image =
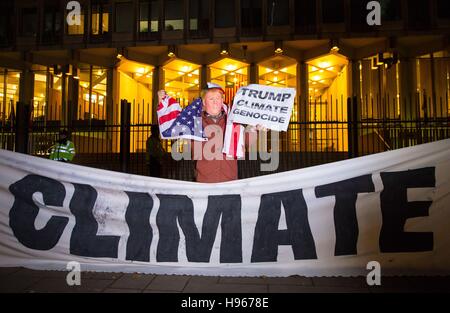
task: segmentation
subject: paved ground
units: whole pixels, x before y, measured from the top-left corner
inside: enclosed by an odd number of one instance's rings
[[[298,276],[293,276],[285,278],[270,278],[266,277],[244,278],[170,275],[155,275],[81,272],[81,286],[68,286],[66,282],[67,272],[51,271],[36,271],[18,267],[16,268],[0,268],[0,293],[30,293],[53,292],[134,293],[312,293],[334,293],[338,292],[363,293],[396,292],[450,292],[450,276],[442,277],[382,277],[380,286],[367,286],[365,277],[356,277],[348,278],[338,277],[334,278],[322,277],[311,278]]]

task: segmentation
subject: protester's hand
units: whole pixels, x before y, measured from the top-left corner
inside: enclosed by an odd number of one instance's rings
[[[255,126],[250,126],[249,130],[250,132],[263,131],[267,131],[267,128],[259,124]]]
[[[263,132],[267,131],[267,128],[262,125],[258,124],[257,126],[256,124],[256,129],[259,131],[265,131]]]
[[[159,90],[157,93],[159,102],[161,102],[163,98],[167,95],[165,90]]]

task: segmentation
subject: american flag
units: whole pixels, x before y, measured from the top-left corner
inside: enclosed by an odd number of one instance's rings
[[[196,99],[183,110],[179,103],[174,99],[166,95],[158,105],[157,114],[161,137],[163,139],[175,139],[182,138],[200,141],[208,141],[204,134],[204,130],[202,124],[202,98]],[[228,116],[224,139],[223,153],[230,157],[239,158],[244,156],[244,128],[241,124],[232,123],[232,117]],[[228,115],[228,110],[226,105],[224,105],[224,110]]]

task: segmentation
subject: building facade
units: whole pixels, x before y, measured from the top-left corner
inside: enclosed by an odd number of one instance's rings
[[[226,91],[226,99],[229,104],[238,88],[252,83],[296,88],[297,94],[289,131],[282,136],[283,151],[349,152],[349,115],[361,125],[355,141],[367,142],[359,145],[359,154],[378,152],[406,145],[398,142],[417,138],[406,130],[418,127],[415,123],[430,119],[447,121],[448,128],[450,81],[450,2],[445,0],[381,0],[381,25],[370,26],[367,22],[367,1],[360,0],[80,0],[79,24],[69,25],[67,20],[73,20],[74,8],[65,0],[19,0],[0,2],[0,93],[2,133],[10,126],[18,102],[30,105],[34,131],[41,139],[31,139],[30,153],[37,154],[47,146],[41,143],[43,134],[52,134],[52,128],[67,127],[77,139],[80,153],[117,153],[120,149],[120,139],[116,127],[123,123],[119,102],[126,99],[130,104],[130,123],[136,127],[131,136],[130,153],[143,152],[151,124],[156,122],[157,90],[164,89],[184,106],[198,96],[201,88],[208,80],[220,84]],[[386,131],[386,125],[402,125],[401,130]],[[2,148],[8,148],[8,141],[2,138]],[[353,103],[349,113],[349,100]]]

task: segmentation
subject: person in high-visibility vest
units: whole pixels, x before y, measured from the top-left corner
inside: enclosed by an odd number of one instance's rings
[[[71,162],[73,159],[75,155],[75,147],[73,142],[68,139],[68,133],[66,130],[62,130],[59,134],[59,139],[51,148],[51,152],[49,158],[53,160],[65,162]]]

